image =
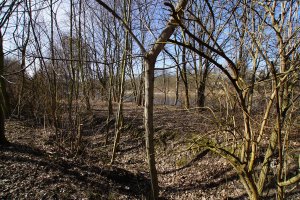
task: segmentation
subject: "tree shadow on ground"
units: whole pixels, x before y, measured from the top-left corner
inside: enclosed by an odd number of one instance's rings
[[[202,158],[209,153],[209,150],[207,149],[203,151],[194,158],[189,162],[185,165],[179,168],[165,171],[161,172],[159,172],[159,174],[163,174],[163,175],[177,172],[186,168],[191,167],[194,163]]]
[[[204,180],[200,182],[200,181],[195,182],[191,182],[190,184],[183,186],[169,186],[165,188],[164,189],[169,192],[174,193],[190,191],[197,190],[201,189],[202,190],[215,188],[232,181],[237,180],[238,180],[238,176],[234,174],[229,176],[224,177],[224,174],[232,169],[230,168],[226,168],[222,170],[221,170],[217,173],[208,179],[211,179],[209,180]]]
[[[292,191],[285,194],[284,199],[288,199],[293,200],[299,199],[300,195],[300,193],[299,188],[298,190]],[[268,195],[261,197],[261,200],[267,200],[274,199],[278,198],[276,196],[276,194],[271,194],[273,195]]]
[[[210,177],[210,179],[197,182],[191,182],[190,184],[182,186],[183,185],[174,186],[170,186],[163,188],[164,192],[167,193],[180,194],[191,191],[198,190],[202,190],[204,191],[209,189],[216,188],[220,187],[220,186],[230,182],[239,180],[238,174],[234,173],[228,176],[223,175],[232,170],[232,168],[226,168],[222,170]],[[276,190],[276,185],[270,185],[270,183],[265,186],[267,191],[268,190],[273,190],[272,194],[268,192],[265,194],[259,199],[265,200],[274,199],[276,199],[276,193],[273,192]],[[298,199],[300,195],[300,188],[299,188],[285,194],[285,199],[295,199],[295,196],[297,196],[296,199]],[[247,196],[246,191],[243,192],[243,193],[238,196],[234,197],[229,197],[231,196],[226,197],[227,199],[234,200],[248,199],[248,194]],[[242,184],[241,186],[236,186],[239,188],[243,188]],[[167,173],[172,173],[168,171]],[[293,186],[296,187],[298,186]]]
[[[45,151],[39,149],[34,147],[18,143],[9,143],[9,145],[1,146],[0,147],[0,152],[8,151],[16,153],[28,154],[32,154],[30,155],[35,156],[40,157],[45,156]]]
[[[0,159],[3,163],[8,162],[21,163],[24,168],[27,164],[30,166],[34,165],[45,171],[41,173],[56,172],[70,180],[78,182],[82,185],[88,186],[97,192],[101,192],[102,194],[109,195],[109,191],[116,191],[121,194],[137,197],[148,196],[150,189],[150,180],[142,174],[135,174],[124,169],[112,166],[96,166],[90,163],[86,163],[80,160],[66,159],[62,157],[55,157],[40,150],[26,145],[18,144],[13,144],[10,146],[0,148]],[[16,153],[12,156],[4,153],[7,152],[11,152]],[[56,180],[47,180],[56,184],[57,180]]]

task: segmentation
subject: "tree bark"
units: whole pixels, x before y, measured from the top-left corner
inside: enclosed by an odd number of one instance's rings
[[[176,83],[175,92],[175,96],[174,105],[176,106],[178,102],[179,90],[179,70],[177,66],[176,71]]]
[[[146,150],[149,169],[151,181],[152,197],[152,199],[158,199],[159,192],[157,172],[155,164],[155,151],[153,137],[154,139],[153,117],[153,107],[154,85],[154,71],[155,61],[152,57],[147,55],[145,58],[145,101],[144,116],[145,130]]]
[[[55,62],[54,43],[54,15],[53,4],[53,0],[50,0],[50,4],[51,20],[51,27],[50,40],[51,60],[52,74],[52,78],[54,78],[50,81],[48,82],[51,82],[50,91],[51,89],[51,108],[53,124],[54,125],[56,136],[58,133],[58,129],[57,110],[57,75],[55,69],[56,64]]]
[[[183,81],[184,85],[185,95],[185,108],[188,109],[190,108],[189,98],[189,94],[188,79],[186,65],[186,47],[183,47],[182,58],[182,62],[181,77]]]
[[[206,60],[204,65],[203,68],[204,66],[203,72],[200,77],[199,85],[197,89],[197,101],[196,99],[197,105],[198,107],[203,108],[205,105],[205,96],[206,84],[209,72],[209,64],[207,60]]]
[[[5,136],[5,120],[6,116],[8,113],[8,105],[7,107],[8,101],[6,91],[5,81],[3,77],[2,76],[4,72],[4,59],[3,44],[3,40],[1,30],[0,31],[0,145],[4,145],[9,143]]]

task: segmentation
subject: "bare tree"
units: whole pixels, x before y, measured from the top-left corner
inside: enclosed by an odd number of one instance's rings
[[[152,194],[152,199],[157,199],[159,194],[158,193],[158,182],[156,169],[155,162],[155,154],[153,136],[154,132],[153,121],[153,106],[154,84],[154,71],[156,60],[159,54],[163,49],[167,41],[171,36],[175,30],[178,25],[174,20],[173,16],[181,17],[186,6],[188,2],[187,0],[180,0],[177,5],[172,14],[173,15],[151,49],[147,51],[134,34],[130,28],[122,18],[118,16],[116,12],[109,7],[104,2],[100,0],[96,0],[97,2],[115,16],[119,20],[120,20],[129,33],[133,38],[140,48],[144,55],[145,71],[145,109],[144,113],[145,129],[146,145],[147,159],[149,163],[149,168],[151,180]],[[168,4],[166,5],[173,6]]]
[[[0,77],[0,99],[1,106],[0,115],[0,143],[1,145],[8,144],[8,142],[5,136],[5,119],[7,115],[8,104],[8,100],[6,92],[5,81],[3,77],[4,66],[4,62],[3,43],[3,38],[2,33],[0,28]]]
[[[113,163],[115,158],[116,153],[120,137],[122,126],[123,128],[123,104],[125,89],[125,75],[127,63],[127,57],[129,49],[129,35],[128,31],[126,31],[125,36],[125,45],[123,52],[121,65],[120,84],[120,90],[118,108],[116,119],[116,125],[115,130],[116,128],[115,138],[112,156],[111,163]],[[123,3],[123,9],[124,21],[128,24],[130,24],[131,12],[131,1],[127,2],[124,0]]]
[[[15,1],[10,2],[4,1],[0,4],[0,14],[1,18],[0,23],[0,145],[10,144],[9,143],[5,136],[5,118],[8,117],[9,111],[9,102],[7,93],[6,88],[6,81],[4,76],[4,59],[3,36],[4,33],[1,31],[4,31],[3,28],[6,29],[7,22],[8,22],[13,12],[20,3],[21,2]]]
[[[191,16],[190,20],[195,21],[199,23],[202,31],[206,34],[207,41],[195,34],[179,19],[177,19],[186,35],[210,51],[206,51],[202,48],[198,49],[192,44],[170,39],[169,41],[187,48],[193,51],[220,69],[227,77],[235,91],[241,111],[239,115],[243,116],[244,128],[243,133],[243,137],[236,141],[242,147],[240,151],[235,150],[229,151],[224,144],[211,141],[204,141],[199,145],[205,147],[227,159],[235,169],[248,194],[250,199],[259,199],[263,194],[267,174],[270,169],[271,160],[276,156],[275,152],[278,151],[277,158],[279,161],[277,168],[278,199],[284,199],[284,190],[283,185],[295,183],[300,178],[299,174],[292,178],[286,182],[282,183],[283,157],[283,132],[288,126],[286,119],[287,114],[292,112],[291,107],[293,101],[290,97],[294,95],[294,83],[298,81],[294,73],[297,69],[296,53],[299,48],[299,41],[295,42],[295,39],[299,37],[299,29],[288,29],[288,32],[283,31],[284,27],[292,27],[287,24],[287,21],[293,21],[298,12],[294,2],[270,2],[262,3],[233,1],[220,7],[217,1],[211,4],[204,0],[210,7],[209,11],[212,16],[213,24],[216,28],[211,30],[217,30],[220,34],[228,29],[242,28],[238,43],[239,50],[237,54],[233,54],[229,49],[229,44],[233,45],[237,43],[236,37],[230,34],[223,38],[224,43],[214,34],[208,29],[202,18],[200,18],[191,10],[187,10]],[[268,97],[269,101],[266,105],[262,122],[261,122],[259,131],[255,132],[257,129],[251,121],[250,102],[249,89],[253,88],[253,84],[259,84],[259,82],[254,80],[254,75],[252,75],[250,81],[247,80],[247,64],[243,60],[245,57],[243,47],[247,37],[252,42],[255,48],[252,52],[253,62],[253,73],[256,73],[257,66],[257,53],[265,63],[271,75],[271,90]],[[259,165],[255,163],[259,145],[263,149],[262,139],[269,133],[268,147],[265,150],[264,157],[264,161]],[[266,121],[271,118],[270,113],[271,109],[276,112],[276,117],[272,119],[275,124],[271,133],[265,132]],[[269,27],[263,32],[253,31],[258,24],[253,24],[255,17],[259,19],[259,27]],[[226,64],[220,62],[220,59],[216,59],[210,55],[214,53],[225,60]],[[267,48],[273,44],[277,44],[277,49],[271,51]],[[255,175],[255,167],[261,167],[258,178]],[[233,16],[243,13],[239,19],[241,23],[235,23],[238,19]],[[249,12],[255,16],[251,21]],[[238,55],[238,59],[234,60],[234,55]],[[276,13],[280,10],[280,18]],[[291,19],[287,20],[288,12]]]

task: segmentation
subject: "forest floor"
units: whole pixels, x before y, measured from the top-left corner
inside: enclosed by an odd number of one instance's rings
[[[83,115],[82,122],[83,136],[80,151],[71,151],[68,145],[68,136],[63,137],[59,140],[55,139],[55,134],[53,130],[36,124],[32,121],[11,119],[7,121],[6,127],[8,140],[13,144],[10,146],[0,147],[0,199],[144,199],[149,195],[150,183],[146,159],[143,132],[143,108],[127,104],[124,110],[124,129],[121,136],[120,144],[114,164],[110,165],[110,160],[113,141],[113,122],[109,136],[108,145],[104,145],[105,138],[106,110],[94,109],[91,113]],[[212,199],[248,199],[244,189],[232,167],[222,158],[205,150],[192,148],[192,141],[197,139],[200,134],[205,134],[212,122],[207,118],[205,112],[201,114],[195,110],[189,110],[181,109],[170,106],[155,106],[155,135],[156,153],[160,190],[160,196],[164,199]],[[286,199],[300,199],[300,185],[290,188]],[[294,148],[300,148],[300,138],[295,135],[290,143]],[[265,199],[273,199],[272,186],[267,191]]]

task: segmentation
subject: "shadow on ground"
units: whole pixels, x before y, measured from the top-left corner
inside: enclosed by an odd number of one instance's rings
[[[43,184],[49,185],[50,184],[57,184],[62,181],[70,181],[87,187],[98,193],[100,193],[104,196],[108,197],[111,190],[119,194],[138,198],[148,196],[150,189],[150,180],[142,174],[136,174],[118,167],[110,166],[98,166],[92,163],[86,163],[78,159],[70,159],[50,154],[39,149],[22,144],[12,144],[9,146],[0,147],[0,161],[1,159],[0,167],[5,169],[3,172],[3,176],[9,176],[9,173],[17,173],[7,171],[9,167],[5,168],[5,165],[9,166],[11,164],[18,165],[25,171],[31,170],[34,165],[35,169],[39,169],[39,173],[52,174],[57,174],[55,179],[48,179],[43,181]],[[35,179],[37,175],[29,171],[25,179],[29,179],[31,174],[33,175],[32,179]],[[64,177],[67,179],[58,179],[58,177]],[[24,181],[16,179],[15,181]],[[2,191],[2,195],[6,192]],[[14,174],[10,175],[14,177]],[[6,177],[0,177],[4,179]]]

